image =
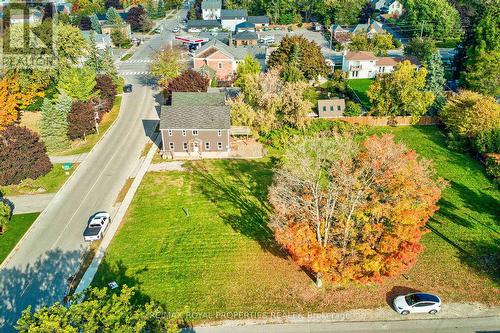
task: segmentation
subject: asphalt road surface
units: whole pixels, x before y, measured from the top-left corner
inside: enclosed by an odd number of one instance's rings
[[[121,114],[115,124],[103,139],[87,157],[63,188],[59,191],[17,247],[15,252],[0,268],[0,332],[11,332],[23,309],[30,305],[34,307],[53,303],[62,300],[66,292],[68,278],[78,270],[82,254],[88,246],[83,240],[83,232],[90,216],[99,211],[107,211],[114,213],[114,203],[125,181],[138,165],[141,153],[159,119],[150,80],[147,75],[125,75],[126,82],[133,84],[133,92],[123,95]],[[178,19],[174,18],[163,23],[166,28],[162,34],[156,35],[138,50],[132,59],[147,59],[155,49],[167,43],[174,36],[167,30],[169,26],[175,26]],[[148,63],[139,63],[132,65],[147,67]]]

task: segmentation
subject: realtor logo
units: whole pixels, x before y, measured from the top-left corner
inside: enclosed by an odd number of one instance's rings
[[[2,42],[2,51],[0,59],[0,63],[3,69],[45,69],[57,67],[56,41],[56,29],[54,28],[57,21],[57,12],[54,2],[42,0],[16,1],[7,1],[1,4],[0,17],[2,21],[1,28]]]

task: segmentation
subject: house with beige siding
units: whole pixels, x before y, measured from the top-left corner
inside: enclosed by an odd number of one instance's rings
[[[331,118],[342,117],[345,109],[345,99],[341,98],[331,98],[333,99],[318,100],[318,118]]]
[[[207,93],[173,92],[171,105],[162,107],[160,119],[160,128],[162,139],[162,146],[161,153],[164,158],[178,159],[195,158],[228,158],[230,151],[230,108],[225,105],[225,93]]]
[[[412,64],[416,65],[418,70],[421,64],[415,58],[409,57],[381,57],[375,56],[373,52],[365,51],[349,52],[345,51],[343,55],[342,64],[342,70],[347,73],[349,79],[374,78],[379,74],[389,73],[392,72],[399,63],[405,60],[409,60]]]

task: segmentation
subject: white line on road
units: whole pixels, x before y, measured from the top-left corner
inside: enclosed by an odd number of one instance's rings
[[[120,75],[125,76],[129,76],[144,75],[148,75],[152,72],[148,71],[136,71],[134,72],[119,72]]]

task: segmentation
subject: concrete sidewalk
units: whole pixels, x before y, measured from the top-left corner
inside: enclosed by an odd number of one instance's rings
[[[25,195],[6,197],[6,199],[12,202],[14,206],[13,214],[20,214],[41,212],[45,209],[57,193],[43,193],[41,194],[37,194]]]
[[[50,160],[53,164],[72,163],[81,163],[84,161],[88,154],[87,153],[83,153],[83,154],[76,155],[60,156],[49,156]]]

